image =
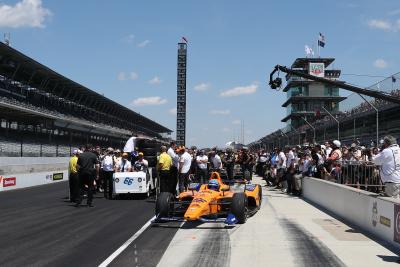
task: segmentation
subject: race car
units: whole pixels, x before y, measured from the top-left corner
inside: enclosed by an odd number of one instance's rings
[[[155,212],[156,214],[156,222],[165,221],[174,221],[183,220],[187,221],[220,222],[224,222],[228,224],[241,223],[245,223],[247,218],[257,212],[261,206],[262,198],[262,190],[260,185],[256,184],[251,184],[244,180],[235,180],[229,183],[224,183],[221,178],[218,172],[212,172],[209,180],[207,184],[193,183],[189,185],[188,190],[180,193],[177,200],[170,192],[161,192],[156,202]]]

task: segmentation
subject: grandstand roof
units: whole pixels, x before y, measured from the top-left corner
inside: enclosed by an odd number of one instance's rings
[[[137,124],[139,128],[145,128],[150,131],[158,133],[169,133],[173,131],[144,116],[137,113],[126,107],[121,105],[86,87],[62,75],[38,62],[15,49],[1,42],[0,43],[0,73],[5,76],[13,80],[26,84],[30,86],[58,96],[64,99],[87,106],[101,112],[107,113]]]

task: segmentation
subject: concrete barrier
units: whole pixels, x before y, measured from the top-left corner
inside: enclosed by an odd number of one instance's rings
[[[68,164],[69,158],[65,157],[56,158],[36,157],[23,157],[19,158],[5,157],[0,157],[0,192],[5,191],[40,185],[58,182],[68,180]]]
[[[303,179],[303,194],[304,198],[322,207],[340,217],[368,232],[379,239],[387,242],[398,250],[400,250],[400,201],[396,199],[386,197],[382,197],[374,193],[361,190],[315,178],[307,177]]]

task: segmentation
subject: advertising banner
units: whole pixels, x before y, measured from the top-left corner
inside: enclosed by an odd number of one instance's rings
[[[53,179],[53,181],[63,180],[63,173],[54,173],[52,177]]]
[[[314,76],[323,78],[324,76],[324,63],[309,63],[309,74]]]
[[[16,177],[11,177],[7,178],[3,178],[3,187],[7,187],[16,186]]]

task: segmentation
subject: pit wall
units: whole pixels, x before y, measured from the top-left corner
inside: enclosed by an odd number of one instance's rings
[[[305,177],[303,180],[303,197],[307,200],[314,203],[341,218],[371,234],[375,237],[390,244],[394,248],[400,251],[400,201],[396,199],[385,197],[381,197],[374,193],[361,190],[315,178]]]
[[[68,180],[68,164],[69,158],[67,157],[13,157],[0,157],[0,192],[40,185],[54,183]]]

